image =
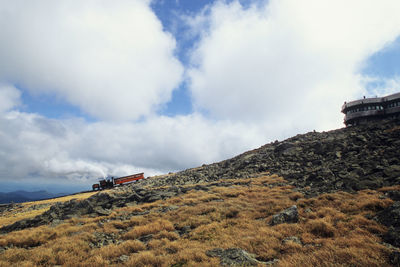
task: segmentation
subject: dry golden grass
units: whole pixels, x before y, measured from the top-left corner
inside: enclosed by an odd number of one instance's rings
[[[219,266],[219,259],[206,256],[206,251],[215,248],[240,248],[256,255],[258,260],[265,261],[280,259],[276,266],[389,266],[388,257],[391,251],[381,243],[379,236],[387,229],[375,221],[367,219],[365,215],[373,216],[376,212],[392,203],[390,199],[382,199],[380,191],[366,190],[353,194],[341,192],[306,199],[301,193],[293,191],[292,186],[284,185],[284,181],[281,177],[265,175],[249,179],[231,180],[235,185],[228,187],[209,186],[209,191],[194,191],[166,200],[115,210],[111,215],[98,218],[87,218],[71,219],[56,227],[46,226],[10,233],[0,237],[0,245],[7,248],[0,256],[0,266],[46,266],[50,265],[83,266]],[[298,205],[300,221],[295,224],[268,225],[272,215],[292,205]],[[116,242],[102,247],[93,246],[96,242],[96,233],[113,236]],[[122,222],[119,217],[143,211],[150,211],[146,215],[127,217]],[[176,206],[173,210],[160,213],[161,207]],[[301,245],[294,241],[293,236],[301,240]],[[149,238],[143,242],[138,240],[145,237]]]
[[[69,201],[73,199],[80,200],[86,199],[92,196],[93,195],[99,193],[97,192],[88,192],[84,193],[72,195],[71,195],[50,199],[37,201],[31,202],[26,202],[21,204],[26,207],[33,205],[47,204],[51,204],[59,202],[64,202]]]
[[[157,233],[161,231],[170,231],[174,230],[174,227],[170,221],[159,219],[155,220],[157,221],[147,223],[144,225],[140,225],[135,227],[124,235],[123,238],[126,239],[136,239],[142,236]]]
[[[0,228],[6,225],[8,225],[20,220],[32,218],[43,213],[49,209],[52,204],[59,202],[65,202],[73,199],[80,200],[86,199],[98,192],[89,192],[85,193],[68,196],[51,199],[32,202],[21,203],[22,207],[17,208],[13,211],[3,213],[0,219]],[[43,206],[36,209],[32,209],[33,206],[39,206],[37,205]]]
[[[7,225],[11,224],[24,219],[29,219],[41,214],[49,209],[49,207],[46,207],[41,209],[35,210],[25,210],[25,212],[22,208],[20,211],[12,212],[14,213],[8,212],[4,213],[0,218],[0,228]]]

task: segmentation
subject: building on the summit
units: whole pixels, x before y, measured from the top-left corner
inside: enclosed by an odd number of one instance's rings
[[[349,102],[345,102],[342,108],[341,112],[345,114],[344,120],[344,124],[347,126],[355,125],[367,122],[373,120],[377,120],[387,118],[400,118],[400,93],[396,93],[388,96],[372,98],[365,98]]]

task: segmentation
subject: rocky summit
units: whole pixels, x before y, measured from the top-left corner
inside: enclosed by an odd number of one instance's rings
[[[374,189],[386,186],[400,184],[400,120],[386,120],[324,132],[311,132],[299,135],[280,142],[276,141],[230,159],[217,163],[183,171],[169,176],[164,179],[150,180],[146,182],[159,186],[164,185],[180,185],[215,181],[222,178],[246,178],[258,173],[267,171],[272,174],[276,174],[283,177],[296,187],[304,189],[307,195],[313,195],[340,190],[351,192],[364,189]]]

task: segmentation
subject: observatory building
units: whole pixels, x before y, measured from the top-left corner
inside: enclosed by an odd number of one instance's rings
[[[389,119],[400,118],[400,93],[396,93],[388,96],[372,98],[365,98],[349,102],[345,102],[342,108],[341,112],[345,114],[344,120],[344,124],[347,126],[355,125],[367,122],[373,120],[378,120],[387,118]]]

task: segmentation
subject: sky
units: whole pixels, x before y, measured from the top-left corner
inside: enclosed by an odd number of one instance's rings
[[[343,102],[367,96],[386,95],[400,91],[400,2],[396,0],[375,1],[371,0],[246,0],[195,0],[85,0],[79,1],[57,0],[0,0],[0,191],[27,190],[48,190],[52,192],[69,192],[90,189],[91,185],[107,175],[120,176],[141,172],[148,176],[177,171],[223,160],[273,141],[314,130],[325,131],[344,127],[340,109]]]

